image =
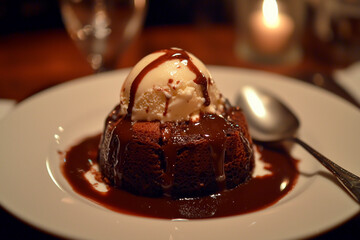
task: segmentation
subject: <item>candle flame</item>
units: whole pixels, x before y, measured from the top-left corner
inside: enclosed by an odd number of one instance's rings
[[[278,6],[276,0],[264,0],[263,3],[262,8],[264,20],[265,24],[270,28],[274,28],[278,26],[279,25],[279,21]]]

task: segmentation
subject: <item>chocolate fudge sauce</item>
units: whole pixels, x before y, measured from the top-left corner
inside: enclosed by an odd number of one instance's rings
[[[293,159],[287,152],[278,150],[271,150],[260,146],[256,146],[261,154],[261,160],[267,164],[267,168],[273,174],[253,178],[247,183],[230,190],[224,190],[209,196],[194,198],[173,199],[165,196],[158,198],[154,198],[138,196],[119,189],[110,187],[109,191],[105,193],[101,193],[94,189],[84,177],[84,173],[88,171],[93,164],[97,162],[97,152],[100,139],[100,134],[86,139],[77,145],[71,148],[67,153],[62,168],[64,175],[74,190],[74,191],[83,196],[96,202],[104,207],[121,213],[149,217],[169,219],[183,218],[190,219],[195,219],[231,216],[242,214],[259,210],[267,207],[277,202],[291,190],[295,184],[298,176],[298,171],[296,167],[297,160]]]
[[[135,100],[136,93],[139,85],[143,79],[149,72],[163,63],[174,59],[187,60],[187,66],[196,76],[194,80],[195,83],[201,86],[204,99],[205,99],[204,105],[206,106],[210,105],[210,100],[207,88],[208,81],[211,81],[205,77],[195,65],[192,61],[191,58],[185,50],[172,48],[171,49],[159,50],[165,53],[147,65],[142,70],[136,77],[132,83],[130,90],[130,94],[129,103],[127,111],[129,116],[131,116]]]
[[[168,191],[167,195],[171,195],[170,193],[174,180],[174,170],[172,169],[175,164],[178,150],[182,147],[183,138],[187,136],[200,136],[209,141],[209,145],[213,161],[214,171],[219,190],[225,190],[225,174],[224,170],[225,156],[225,145],[227,133],[233,129],[234,125],[232,122],[228,121],[223,117],[215,114],[201,114],[199,122],[194,122],[190,121],[185,128],[178,125],[165,125],[162,137],[162,142],[164,143],[163,148],[165,156],[165,162],[167,167],[165,173],[165,182],[163,188]],[[250,155],[252,154],[251,149],[247,142],[244,142]]]

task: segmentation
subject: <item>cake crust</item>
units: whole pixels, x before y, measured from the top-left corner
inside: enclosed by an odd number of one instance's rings
[[[125,116],[118,116],[118,106],[111,113],[107,119],[99,150],[99,162],[101,171],[106,181],[112,185],[138,195],[157,197],[165,195],[175,198],[196,197],[212,194],[225,189],[231,189],[250,180],[254,165],[254,160],[252,152],[252,143],[245,118],[241,110],[237,108],[230,108],[224,116],[204,115],[198,124],[189,121],[160,123],[159,121],[139,121],[133,122]],[[210,138],[206,132],[214,131],[214,135]]]

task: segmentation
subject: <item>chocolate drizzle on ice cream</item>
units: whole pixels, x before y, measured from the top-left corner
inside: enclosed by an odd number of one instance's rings
[[[143,79],[149,72],[163,63],[170,60],[177,59],[181,61],[186,60],[187,62],[187,66],[196,76],[193,81],[197,84],[201,85],[203,96],[205,100],[204,106],[210,106],[210,101],[209,94],[207,88],[208,79],[205,76],[195,65],[187,52],[181,49],[175,48],[161,50],[158,52],[163,52],[164,54],[158,57],[158,58],[151,62],[145,67],[142,70],[135,78],[131,85],[130,93],[130,97],[129,104],[127,110],[127,114],[131,117],[133,106],[134,106],[136,93],[140,83]],[[164,111],[164,115],[166,115],[166,111]],[[169,99],[167,97],[167,102]]]
[[[213,81],[209,72],[203,63],[193,55],[181,49],[174,48],[153,52],[139,61],[130,72],[123,85],[120,95],[121,114],[130,116],[132,121],[151,121],[158,120],[162,122],[171,121],[198,120],[201,112],[216,114],[220,114],[223,110],[224,100]]]

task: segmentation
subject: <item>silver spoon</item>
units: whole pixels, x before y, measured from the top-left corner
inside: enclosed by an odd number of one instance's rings
[[[254,140],[263,143],[279,143],[285,141],[290,141],[298,143],[317,159],[320,163],[328,169],[354,198],[358,202],[360,202],[360,178],[339,166],[318,152],[300,139],[294,136],[300,125],[299,121],[293,112],[288,109],[282,102],[268,92],[250,86],[246,86],[239,93],[236,100],[236,105],[241,107],[247,118],[251,135]]]

